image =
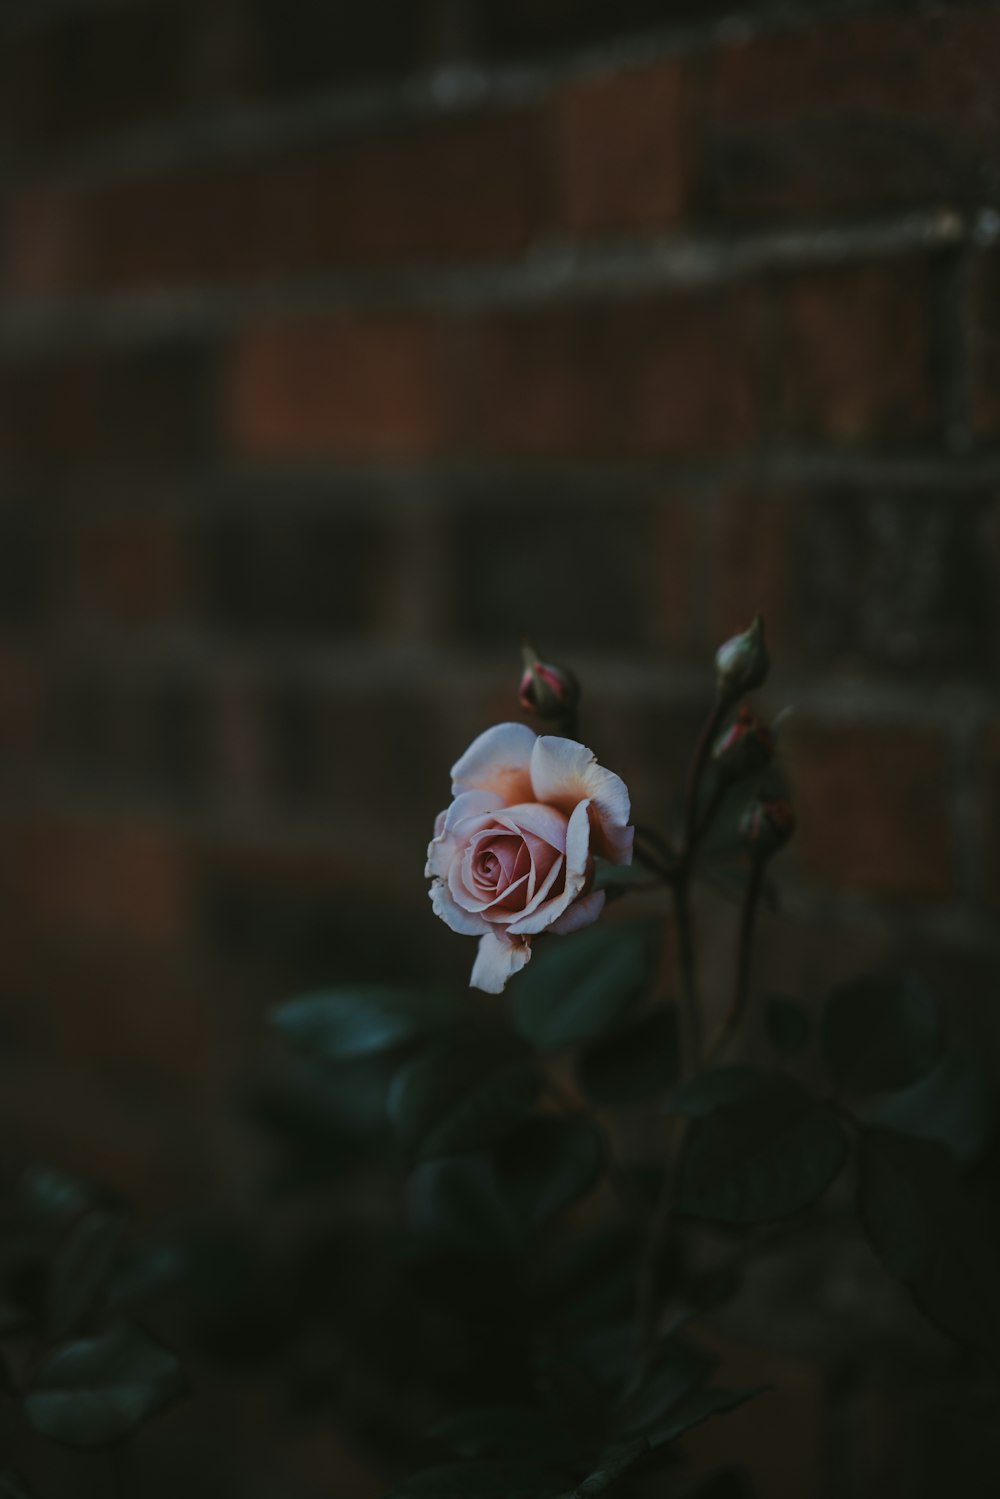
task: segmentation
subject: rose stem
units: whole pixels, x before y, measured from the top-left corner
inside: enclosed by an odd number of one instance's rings
[[[736,972],[732,1004],[720,1030],[709,1052],[709,1065],[719,1059],[728,1047],[744,1016],[748,998],[754,924],[762,890],[766,860],[758,853],[753,857],[748,881],[744,894],[741,912]]]
[[[697,1072],[700,1062],[700,1019],[696,980],[696,959],[687,889],[698,841],[707,828],[721,798],[715,796],[699,826],[698,815],[699,793],[710,750],[722,719],[731,704],[730,696],[719,692],[696,745],[688,780],[685,811],[684,841],[671,878],[675,924],[681,1024],[681,1075],[685,1078]],[[677,1163],[685,1127],[684,1121],[671,1119],[668,1126],[665,1172],[638,1275],[637,1318],[643,1353],[636,1379],[641,1379],[654,1349],[656,1325],[656,1290],[657,1270],[669,1229]]]

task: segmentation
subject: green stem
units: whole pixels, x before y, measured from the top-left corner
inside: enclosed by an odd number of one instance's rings
[[[762,891],[766,860],[758,856],[753,859],[741,911],[736,971],[732,1003],[721,1029],[710,1050],[708,1060],[710,1064],[718,1060],[726,1050],[742,1021],[748,1002],[754,925]]]

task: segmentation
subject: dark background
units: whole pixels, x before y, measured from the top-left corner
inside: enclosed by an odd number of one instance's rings
[[[349,976],[464,975],[473,947],[433,921],[422,876],[424,848],[456,755],[488,723],[515,716],[520,632],[585,680],[584,737],[629,784],[642,820],[663,823],[710,693],[714,646],[763,608],[776,661],[766,706],[795,709],[782,734],[801,824],[783,875],[786,921],[765,925],[761,973],[813,1001],[834,976],[901,957],[927,971],[985,1038],[995,1030],[1000,851],[1000,5],[684,4],[566,0],[196,0],[7,0],[0,15],[0,465],[0,1006],[0,1120],[26,1151],[92,1172],[152,1210],[238,1191],[248,1148],[232,1118],[238,1081],[263,1044],[265,1006],[305,985]],[[367,1496],[366,1479],[343,1474],[335,1438],[271,1437],[264,1394],[218,1397],[262,1446],[239,1481]],[[822,1377],[786,1350],[800,1448],[764,1495],[816,1493],[845,1431],[826,1422]],[[852,1496],[907,1483],[876,1396],[854,1419]]]

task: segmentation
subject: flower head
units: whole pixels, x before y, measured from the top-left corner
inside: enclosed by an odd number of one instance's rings
[[[454,930],[481,938],[470,984],[492,993],[502,992],[508,978],[530,961],[532,937],[544,931],[565,934],[594,922],[604,906],[605,893],[592,891],[595,853],[618,865],[631,863],[634,830],[628,824],[631,800],[620,777],[598,765],[592,751],[571,739],[536,735],[527,725],[508,723],[495,726],[478,737],[452,769],[453,803],[438,816],[424,871],[432,880],[430,895],[435,912]]]

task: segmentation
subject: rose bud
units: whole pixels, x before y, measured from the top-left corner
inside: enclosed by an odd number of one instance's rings
[[[753,857],[762,860],[768,859],[782,848],[792,837],[796,826],[796,816],[789,801],[778,798],[766,798],[760,797],[752,803],[744,815],[740,825],[741,836]]]
[[[454,931],[480,938],[470,984],[489,993],[501,993],[508,979],[530,960],[533,938],[544,933],[567,934],[596,922],[605,904],[606,892],[592,889],[595,856],[623,866],[632,863],[633,837],[628,789],[617,775],[598,764],[592,751],[567,737],[538,736],[523,722],[497,725],[478,737],[452,768],[452,803],[438,816],[425,867],[434,911]]]
[[[769,659],[764,640],[764,628],[762,616],[758,614],[749,629],[725,642],[719,649],[715,658],[716,673],[719,690],[728,698],[735,698],[760,686],[766,678],[769,668]]]
[[[718,772],[725,780],[733,782],[751,777],[765,768],[774,756],[774,739],[770,728],[747,707],[743,706],[732,725],[715,741],[712,752],[712,760]]]
[[[580,689],[576,677],[569,669],[541,661],[532,646],[526,642],[522,648],[524,668],[519,687],[519,696],[522,707],[544,719],[564,719],[573,714],[580,698]]]

